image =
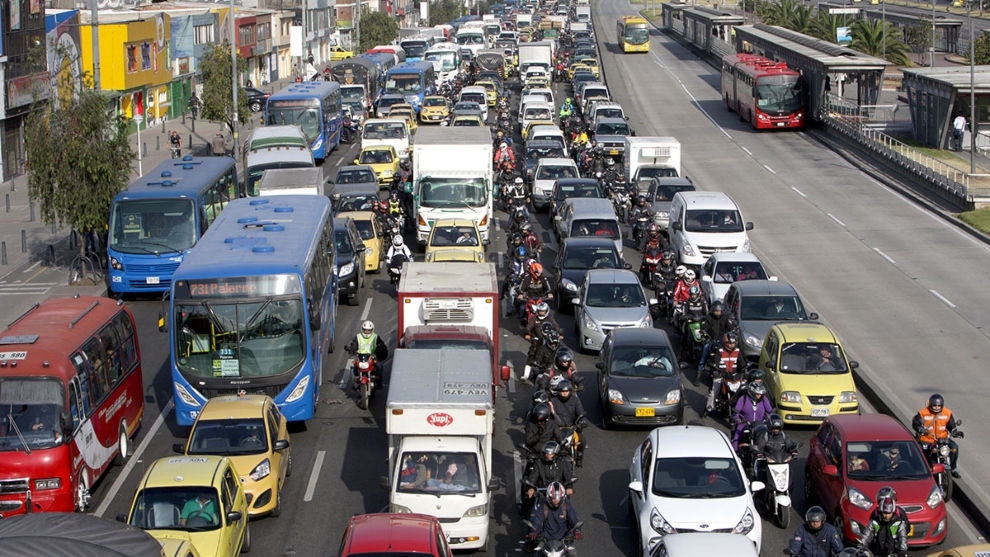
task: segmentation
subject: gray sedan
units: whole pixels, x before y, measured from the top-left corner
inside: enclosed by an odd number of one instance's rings
[[[636,273],[623,269],[594,269],[587,272],[576,297],[571,300],[575,308],[575,318],[580,350],[597,351],[601,349],[607,333],[613,329],[627,327],[652,328],[653,324],[650,312],[650,305],[657,303],[655,299],[648,299]]]
[[[601,351],[601,360],[597,363],[603,428],[618,425],[660,425],[681,423],[683,416],[683,402],[679,367],[667,334],[661,329],[624,328],[612,330],[607,336]]]

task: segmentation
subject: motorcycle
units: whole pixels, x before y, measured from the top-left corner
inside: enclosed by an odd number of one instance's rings
[[[691,314],[685,316],[682,331],[682,355],[687,354],[687,358],[682,357],[682,360],[689,360],[692,362],[700,362],[701,350],[704,345],[704,332],[701,327],[702,316]]]
[[[389,262],[387,269],[387,273],[389,276],[391,285],[397,286],[401,278],[403,265],[410,260],[408,257],[402,253],[398,253],[393,256]]]
[[[652,289],[657,290],[657,285],[653,282],[658,267],[661,260],[661,253],[659,247],[652,247],[644,251],[641,268],[641,278],[645,286]]]
[[[922,443],[919,438],[919,443],[929,463],[934,469],[936,465],[942,465],[942,471],[935,473],[936,484],[942,489],[945,502],[950,502],[954,489],[954,484],[952,474],[951,476],[949,437],[937,438],[933,444]],[[964,438],[964,432],[955,429],[949,436],[953,438]],[[962,424],[962,420],[955,420],[957,426]]]
[[[639,244],[651,220],[651,216],[645,211],[641,211],[634,215],[631,215],[632,220],[631,229],[632,238],[637,245]]]
[[[791,480],[790,462],[795,458],[793,454],[779,450],[772,453],[758,453],[754,455],[753,473],[751,477],[753,487],[763,479],[764,487],[761,494],[762,503],[768,514],[772,512],[773,521],[782,529],[788,528],[792,501],[790,496]],[[759,478],[761,471],[764,478]],[[799,443],[798,448],[803,445]]]
[[[612,197],[612,200],[615,211],[621,223],[626,223],[631,206],[631,200],[627,191],[623,188],[614,188],[614,193]]]
[[[572,530],[568,531],[563,540],[550,540],[540,537],[532,551],[541,557],[564,557],[571,554],[576,550],[574,545],[575,537],[575,532],[579,530],[583,526],[583,522],[579,521]],[[531,530],[534,527],[530,521],[526,520],[524,522]]]
[[[368,410],[371,395],[377,387],[374,377],[374,372],[377,365],[377,361],[372,354],[357,354],[353,360],[354,371],[352,372],[355,382],[354,386],[358,393],[358,407],[364,410]]]
[[[709,368],[712,375],[712,386],[710,390],[705,410],[701,414],[702,419],[714,412],[728,416],[730,412],[731,402],[741,391],[745,384],[744,375],[740,369],[735,369],[730,373],[726,373],[720,358],[713,354],[714,365]]]
[[[529,298],[528,300],[522,301],[523,305],[521,309],[521,317],[524,316],[526,324],[536,313],[536,308],[540,303],[544,302],[544,298]],[[552,300],[553,295],[548,293],[547,300]]]

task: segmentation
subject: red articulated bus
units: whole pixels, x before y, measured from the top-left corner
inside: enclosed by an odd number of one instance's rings
[[[722,96],[729,110],[737,112],[741,120],[750,122],[754,129],[798,129],[804,126],[806,117],[804,81],[800,73],[787,67],[786,63],[773,61],[755,54],[725,55],[722,61]]]
[[[6,516],[34,512],[85,512],[90,498],[89,489],[115,459],[121,465],[129,455],[132,436],[136,434],[143,415],[143,387],[140,352],[133,315],[120,303],[104,297],[53,298],[32,307],[0,334],[0,514]]]

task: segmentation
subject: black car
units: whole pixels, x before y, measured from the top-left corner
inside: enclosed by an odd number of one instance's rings
[[[251,111],[256,113],[262,111],[265,107],[268,97],[271,95],[268,93],[253,87],[243,87],[247,95],[247,103]]]
[[[346,299],[348,305],[356,306],[360,304],[361,290],[365,283],[365,254],[366,248],[361,238],[360,234],[351,218],[336,218],[334,222],[334,232],[336,253],[338,284],[338,300]]]
[[[525,149],[525,180],[530,181],[540,158],[562,158],[566,157],[565,151],[563,147],[557,143],[547,140],[535,140],[527,143]]]
[[[550,214],[552,220],[556,215],[556,209],[562,205],[568,198],[605,198],[598,180],[590,178],[561,178],[555,182],[550,197]]]
[[[558,311],[565,312],[573,309],[570,305],[570,300],[575,297],[588,271],[592,269],[612,269],[631,268],[622,259],[616,248],[614,241],[606,237],[573,237],[565,240],[559,250],[553,265],[555,296],[558,301]]]
[[[677,424],[682,422],[684,405],[679,365],[669,339],[665,331],[653,328],[615,328],[608,333],[600,353],[600,361],[596,363],[604,429],[618,425],[649,426]]]

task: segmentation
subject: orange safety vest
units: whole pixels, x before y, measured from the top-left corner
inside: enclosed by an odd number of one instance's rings
[[[738,348],[737,348],[731,352],[727,352],[721,349],[720,354],[721,362],[725,369],[725,374],[732,374],[740,353]]]
[[[936,438],[944,438],[948,436],[949,432],[947,426],[952,414],[950,410],[944,406],[939,413],[933,413],[927,406],[920,410],[918,414],[922,417],[924,427],[928,432],[919,436],[919,440],[924,443],[930,444],[934,443]]]

